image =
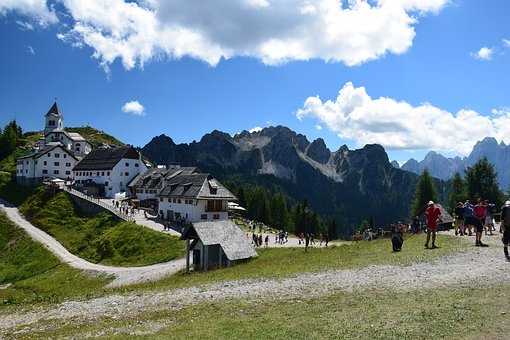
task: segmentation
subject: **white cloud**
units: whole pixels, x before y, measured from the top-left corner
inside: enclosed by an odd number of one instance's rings
[[[19,26],[20,30],[25,31],[31,31],[35,29],[31,23],[18,20],[17,19],[16,24]]]
[[[249,130],[250,133],[259,132],[262,130],[262,127],[257,126]]]
[[[494,52],[494,49],[486,47],[482,47],[481,49],[476,52],[471,53],[471,56],[476,59],[481,60],[487,61],[491,60]]]
[[[58,19],[56,15],[54,10],[48,6],[46,0],[0,0],[0,15],[5,15],[10,12],[15,12],[21,15],[32,18],[39,24],[43,26],[54,23],[58,22]]]
[[[32,55],[35,55],[36,54],[34,48],[32,46],[28,45],[27,48],[28,53]]]
[[[488,136],[493,136],[506,142],[510,142],[510,110],[501,109],[493,111],[492,115],[484,116],[472,110],[462,109],[456,113],[452,113],[427,103],[414,106],[406,102],[386,97],[371,98],[364,87],[356,87],[349,82],[342,87],[336,99],[323,101],[317,96],[307,98],[302,108],[297,111],[296,115],[301,120],[307,117],[313,117],[329,129],[336,133],[342,138],[353,140],[359,145],[378,143],[389,149],[406,149],[410,150],[427,149],[433,149],[453,152],[464,155],[468,153],[476,142]]]
[[[121,60],[126,70],[141,65],[155,58],[180,58],[186,56],[201,60],[213,66],[222,60],[238,56],[248,56],[262,60],[265,64],[276,65],[295,60],[321,59],[330,62],[340,62],[350,66],[357,65],[382,57],[387,54],[403,54],[412,46],[415,35],[415,27],[420,16],[439,12],[450,0],[261,0],[227,0],[205,1],[173,0],[148,0],[135,2],[120,0],[56,0],[62,3],[71,18],[71,28],[63,33],[66,39],[61,39],[88,46],[94,50],[93,56],[106,68],[116,60]],[[37,2],[45,4],[44,0],[23,0],[27,2]],[[8,0],[12,7],[15,0]]]
[[[126,113],[131,114],[137,116],[144,116],[145,114],[145,110],[144,106],[140,104],[137,100],[133,100],[135,101],[130,101],[125,103],[122,107],[122,111]]]
[[[502,39],[503,45],[508,48],[510,48],[510,39]]]
[[[320,130],[318,131],[322,130],[322,126],[318,124],[315,125],[316,130]]]

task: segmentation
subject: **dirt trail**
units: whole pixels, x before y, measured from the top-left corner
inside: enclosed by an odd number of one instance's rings
[[[0,210],[4,211],[9,219],[22,229],[26,231],[28,235],[38,242],[42,243],[47,249],[58,257],[63,262],[74,268],[89,272],[115,276],[114,280],[109,283],[108,287],[116,287],[131,284],[157,280],[161,278],[175,273],[184,268],[186,262],[184,258],[148,266],[138,267],[122,267],[106,266],[92,263],[72,254],[55,239],[43,231],[35,227],[22,216],[17,208],[0,199]]]
[[[377,265],[359,269],[331,271],[319,273],[307,273],[280,280],[270,279],[262,279],[233,281],[201,286],[158,292],[131,293],[127,295],[112,295],[85,301],[71,301],[47,308],[22,311],[11,314],[0,315],[0,331],[33,324],[41,321],[75,319],[85,322],[101,317],[132,316],[153,311],[172,309],[178,309],[205,301],[216,301],[232,298],[241,298],[245,299],[272,296],[277,296],[281,298],[308,297],[320,296],[338,291],[353,291],[377,288],[382,289],[407,290],[434,288],[485,286],[510,281],[510,265],[503,256],[498,235],[486,241],[492,245],[488,248],[473,247],[464,252],[440,258],[430,263],[418,263],[404,267],[384,265]]]

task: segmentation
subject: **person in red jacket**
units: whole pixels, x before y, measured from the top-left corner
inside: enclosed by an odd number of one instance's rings
[[[429,248],[429,243],[432,233],[432,244],[431,249],[437,248],[435,243],[436,239],[436,235],[439,217],[441,216],[441,212],[439,208],[435,205],[433,201],[429,201],[428,206],[425,212],[427,223],[427,237],[425,245],[425,248]]]
[[[489,246],[481,242],[481,239],[484,228],[484,225],[487,213],[487,207],[481,199],[479,199],[477,204],[474,208],[474,216],[476,219],[476,223],[475,227],[476,229],[476,236],[475,245],[477,246],[485,247]]]

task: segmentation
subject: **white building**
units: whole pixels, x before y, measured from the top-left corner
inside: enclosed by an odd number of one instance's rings
[[[46,145],[50,143],[60,142],[63,146],[73,153],[76,157],[81,158],[87,154],[92,150],[91,144],[87,141],[79,133],[71,132],[67,132],[64,128],[63,117],[55,101],[45,117],[44,141]]]
[[[47,145],[40,150],[28,155],[17,159],[16,171],[17,181],[23,183],[37,182],[47,178],[59,178],[68,180],[72,179],[72,170],[79,160],[68,150],[60,144]]]
[[[237,200],[237,198],[227,189],[210,175],[202,173],[181,173],[165,180],[165,185],[158,195],[159,197],[159,206],[158,210],[160,217],[168,220],[190,222],[224,220],[228,220],[228,202]]]
[[[76,186],[91,195],[109,198],[114,198],[115,194],[127,192],[128,185],[134,178],[148,169],[146,165],[143,161],[139,152],[131,146],[125,146],[121,147],[96,149],[85,156],[73,169],[73,174]]]
[[[171,179],[178,175],[197,173],[197,167],[164,166],[160,167],[152,168],[134,178],[128,185],[131,197],[132,196],[139,200],[141,207],[151,208],[156,211],[158,211],[159,199],[159,195]]]
[[[63,116],[55,102],[45,116],[44,138],[41,138],[36,144],[32,153],[17,159],[16,174],[18,182],[30,184],[38,182],[47,178],[51,178],[72,179],[72,170],[81,157],[91,151],[91,145],[80,134],[67,132],[64,128]]]

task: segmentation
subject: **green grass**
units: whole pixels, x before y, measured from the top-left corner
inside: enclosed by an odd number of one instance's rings
[[[88,216],[81,213],[66,193],[60,192],[55,195],[42,186],[21,205],[20,210],[27,219],[36,226],[54,237],[68,249],[71,253],[95,263],[120,266],[140,266],[169,261],[184,256],[184,243],[174,236],[168,235],[145,228],[129,222],[120,222],[111,214],[106,212],[93,216]]]
[[[182,272],[154,283],[147,283],[140,286],[127,287],[122,290],[140,289],[164,289],[198,285],[231,280],[258,278],[283,278],[306,272],[318,272],[328,270],[346,269],[364,267],[371,265],[384,264],[405,266],[413,263],[431,261],[440,257],[467,249],[469,243],[462,239],[438,234],[438,243],[440,248],[433,250],[424,249],[424,235],[406,237],[402,252],[395,253],[391,252],[391,244],[389,239],[380,239],[370,242],[364,241],[343,245],[324,248],[311,248],[306,254],[303,248],[281,248],[257,249],[259,256],[245,263],[241,263],[231,267],[204,272],[200,272],[188,274]]]
[[[88,141],[95,147],[96,147],[104,143],[104,144],[115,145],[119,146],[124,144],[114,137],[102,131],[96,129],[89,126],[84,127],[72,127],[66,128],[66,131],[71,132],[75,132],[79,133]]]
[[[407,292],[367,291],[360,293],[342,293],[310,299],[305,297],[291,300],[283,300],[269,294],[258,299],[222,301],[210,303],[203,303],[177,311],[170,309],[158,312],[142,311],[134,317],[101,318],[93,323],[68,322],[55,324],[51,322],[36,326],[47,331],[29,333],[31,337],[38,338],[71,336],[76,337],[100,335],[110,339],[143,338],[154,339],[362,339],[451,339],[507,338],[510,331],[509,313],[510,285],[491,287],[487,290],[466,288],[419,290]]]
[[[12,223],[4,214],[0,212],[0,285],[12,284],[6,289],[0,289],[0,306],[47,302],[59,302],[66,298],[81,297],[97,293],[108,282],[108,278],[91,277],[62,263],[39,243],[35,242],[26,234]]]

